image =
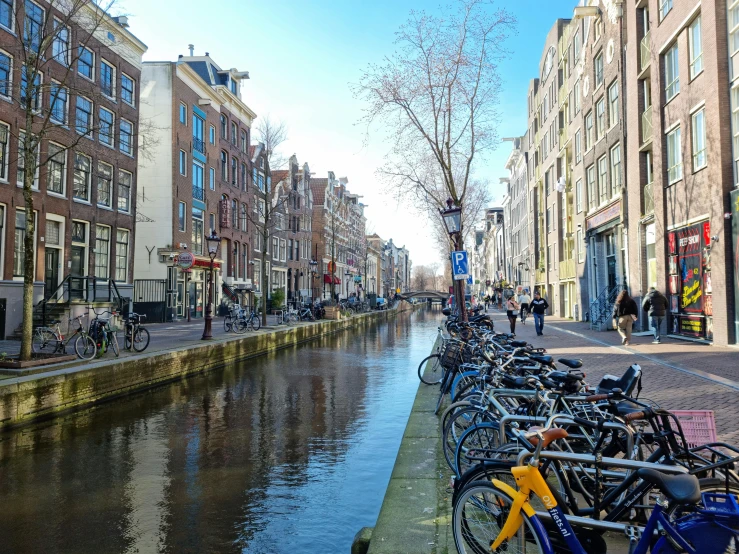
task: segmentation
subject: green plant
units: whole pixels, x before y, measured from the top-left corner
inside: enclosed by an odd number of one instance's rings
[[[284,306],[285,298],[285,293],[283,289],[279,288],[272,292],[272,305],[273,309],[279,309]]]

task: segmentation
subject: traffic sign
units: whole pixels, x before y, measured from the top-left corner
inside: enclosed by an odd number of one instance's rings
[[[183,270],[191,268],[193,265],[195,260],[193,254],[187,252],[183,252],[178,255],[177,261],[177,265]]]
[[[468,254],[466,251],[454,251],[451,253],[453,276],[454,280],[463,280],[467,279],[469,273]]]
[[[473,283],[472,276],[470,275],[468,275],[466,281],[468,285],[472,285]]]

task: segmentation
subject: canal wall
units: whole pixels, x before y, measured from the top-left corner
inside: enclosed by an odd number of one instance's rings
[[[355,315],[341,320],[323,320],[310,324],[272,330],[253,335],[236,336],[184,347],[158,351],[120,359],[103,360],[0,381],[0,430],[22,425],[108,400],[223,367],[250,358],[310,341],[349,329],[361,328],[421,306],[402,303],[394,309]]]
[[[439,419],[434,413],[439,392],[439,386],[430,386],[420,383],[402,440],[376,525],[372,531],[368,549],[369,554],[444,554],[455,551],[451,531],[451,492],[449,488],[449,471],[443,453]]]

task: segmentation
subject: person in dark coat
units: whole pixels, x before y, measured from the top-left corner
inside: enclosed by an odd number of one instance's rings
[[[629,345],[631,339],[633,323],[638,319],[638,308],[636,302],[631,298],[626,290],[623,290],[617,298],[614,306],[613,317],[618,331],[622,338],[622,345]]]
[[[650,287],[650,291],[644,299],[642,305],[642,309],[646,312],[650,319],[650,326],[654,333],[654,338],[653,343],[658,344],[661,342],[660,337],[660,332],[662,323],[667,313],[668,303],[668,299],[654,287]]]
[[[549,305],[546,299],[542,298],[540,293],[537,289],[534,294],[534,298],[531,302],[530,306],[533,314],[535,325],[535,329],[538,336],[543,335],[544,320],[546,311],[548,309]]]

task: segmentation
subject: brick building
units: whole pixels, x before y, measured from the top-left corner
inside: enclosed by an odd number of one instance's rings
[[[140,208],[142,215],[135,227],[141,243],[136,256],[135,275],[142,285],[147,281],[165,282],[167,306],[175,317],[203,317],[206,303],[206,286],[210,261],[206,237],[213,229],[221,239],[215,262],[215,305],[219,302],[222,282],[233,289],[251,289],[252,231],[247,210],[254,207],[255,191],[265,186],[265,178],[256,181],[253,175],[250,148],[252,122],[256,116],[241,98],[240,84],[249,74],[235,69],[222,70],[207,53],[203,56],[192,56],[192,49],[189,57],[182,56],[175,62],[146,62],[142,70],[142,116],[150,120],[154,129],[154,156],[141,162],[139,171],[144,184],[141,188]],[[180,253],[187,251],[194,255],[194,266],[188,270],[181,269],[175,263]]]
[[[626,65],[628,99],[627,124],[632,131],[628,137],[628,177],[630,269],[630,284],[634,296],[643,296],[651,285],[668,295],[672,307],[667,329],[672,333],[710,339],[719,345],[735,342],[734,306],[730,224],[723,215],[730,211],[730,193],[734,186],[731,119],[728,30],[727,25],[727,3],[718,1],[671,1],[643,0],[625,10],[628,33]],[[729,2],[737,12],[736,2]]]
[[[38,109],[50,114],[51,127],[41,141],[38,158],[41,162],[33,192],[36,226],[34,302],[49,296],[61,302],[95,300],[95,288],[107,290],[111,281],[116,282],[123,296],[130,296],[133,276],[134,224],[136,211],[139,109],[141,58],[147,47],[128,31],[126,18],[111,18],[92,3],[81,5],[78,22],[67,27],[64,14],[52,10],[48,2],[15,2],[15,10],[0,10],[0,184],[0,249],[0,300],[5,306],[3,326],[7,335],[21,324],[26,218],[22,187],[22,161],[19,157],[19,143],[24,133],[24,112],[19,105],[23,89],[23,38],[29,29],[38,29],[38,37],[55,35],[40,67]]]

